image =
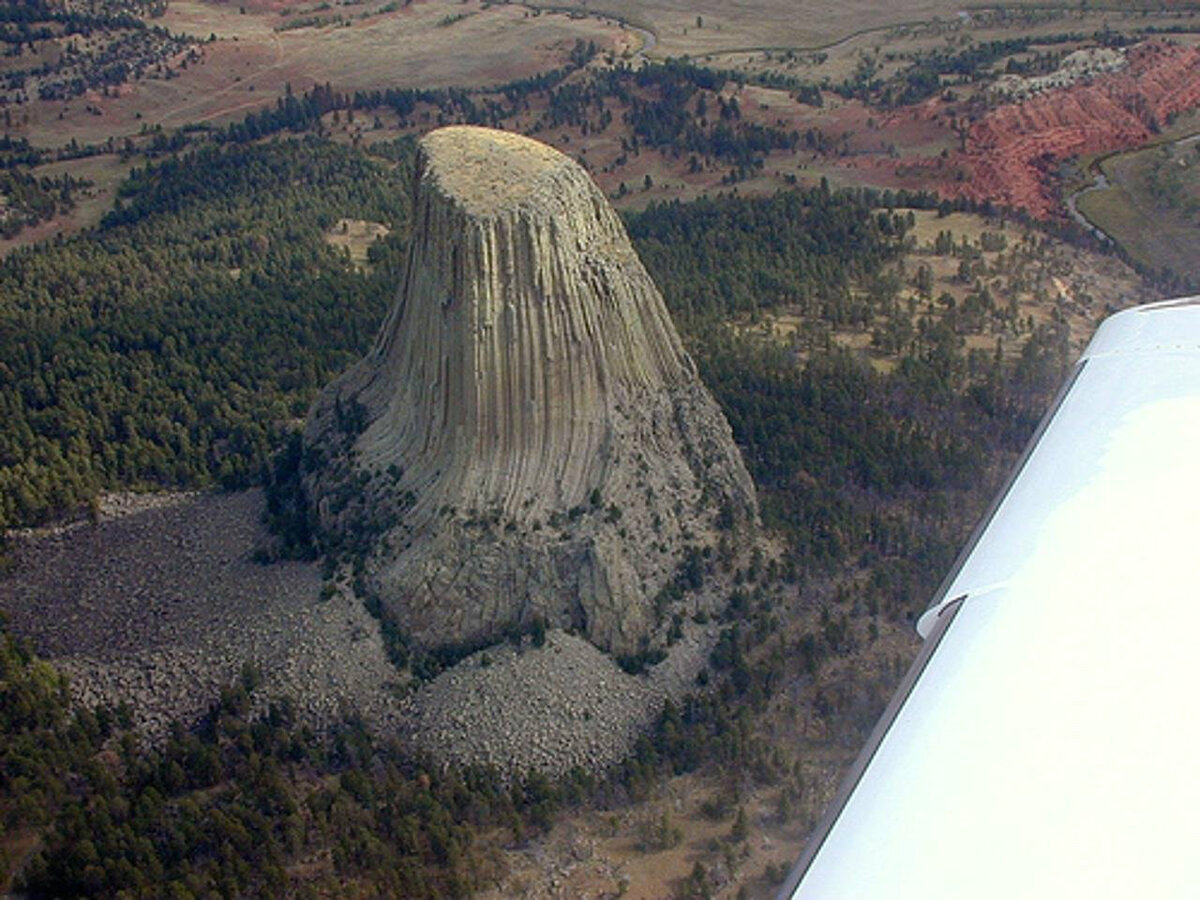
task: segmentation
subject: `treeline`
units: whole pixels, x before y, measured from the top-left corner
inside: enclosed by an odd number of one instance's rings
[[[662,288],[675,319],[682,324],[762,310],[787,304],[807,316],[842,325],[857,315],[849,287],[901,254],[910,222],[904,213],[876,213],[872,206],[873,195],[831,191],[823,186],[779,193],[769,198],[715,197],[688,203],[653,204],[644,212],[628,218],[629,231],[643,260]]]
[[[33,166],[43,161],[46,156],[46,151],[35,147],[24,138],[14,138],[6,133],[0,137],[0,169],[11,169],[22,166]]]
[[[161,747],[143,747],[129,730],[129,710],[71,709],[65,679],[5,630],[0,625],[0,890],[10,885],[26,897],[86,897],[328,896],[341,893],[418,898],[463,897],[482,886],[495,867],[482,848],[480,836],[503,828],[516,840],[547,826],[554,811],[596,786],[583,774],[557,785],[536,774],[507,785],[490,771],[444,772],[403,756],[395,745],[374,739],[359,722],[348,720],[323,737],[296,722],[288,699],[271,702],[262,716],[251,712],[259,675],[248,667],[193,730],[177,727]],[[39,850],[16,871],[17,855],[29,834],[39,834]]]
[[[0,523],[32,523],[77,507],[103,489],[121,486],[244,485],[256,479],[274,444],[306,410],[316,390],[366,348],[388,303],[395,275],[360,272],[324,242],[323,232],[344,216],[376,220],[403,229],[408,179],[405,168],[384,169],[357,152],[312,140],[200,151],[134,171],[97,231],[15,253],[0,264],[0,443]]]
[[[747,170],[761,165],[767,153],[795,149],[802,141],[800,132],[743,121],[738,99],[720,96],[727,76],[683,61],[648,64],[636,70],[622,67],[592,71],[569,81],[568,76],[585,66],[595,53],[594,45],[577,42],[569,67],[485,90],[457,88],[431,89],[391,89],[342,93],[326,83],[297,95],[290,90],[273,107],[256,112],[213,134],[220,141],[246,143],[283,132],[296,133],[321,130],[323,116],[345,114],[352,123],[357,115],[371,115],[385,109],[394,112],[403,128],[419,124],[470,124],[500,127],[526,109],[534,97],[545,102],[548,110],[527,130],[532,134],[568,124],[588,134],[606,131],[614,119],[609,103],[625,108],[623,118],[632,136],[621,141],[626,154],[652,149],[678,156],[687,154]],[[816,134],[810,134],[808,140],[811,147]]]
[[[5,199],[4,207],[0,211],[0,238],[12,238],[26,227],[51,218],[57,214],[68,212],[75,207],[74,193],[81,188],[91,186],[92,182],[74,177],[67,173],[53,177],[47,176],[37,177],[18,171],[0,171],[0,196]]]
[[[726,75],[676,59],[659,64],[646,64],[636,70],[620,67],[593,73],[585,85],[568,85],[550,93],[550,113],[544,125],[553,126],[564,122],[582,127],[584,131],[603,131],[611,120],[605,104],[610,99],[627,108],[623,118],[632,131],[632,141],[624,149],[636,153],[643,147],[679,156],[690,154],[745,168],[761,165],[764,156],[775,150],[793,150],[801,140],[798,131],[744,122],[737,98],[722,96]]]
[[[939,504],[957,492],[969,493],[994,477],[994,460],[1020,448],[1066,365],[1066,332],[1059,327],[1036,330],[1017,363],[1006,363],[988,354],[965,354],[955,318],[908,311],[905,337],[888,351],[895,363],[882,371],[861,355],[840,348],[832,337],[835,329],[871,332],[900,316],[899,281],[886,273],[902,252],[910,220],[907,212],[878,210],[874,193],[833,193],[817,188],[768,198],[721,198],[654,206],[628,220],[631,235],[676,318],[708,384],[720,401],[757,484],[765,522],[788,537],[791,574],[821,571],[859,559],[884,560],[884,568],[916,578],[947,565],[959,536]],[[770,307],[782,307],[801,320],[788,342],[764,335],[755,323]],[[913,582],[886,602],[894,616],[907,615],[928,596]]]
[[[241,122],[232,124],[216,134],[218,140],[245,143],[284,131],[303,132],[318,129],[322,116],[334,112],[348,112],[352,122],[355,113],[372,113],[388,108],[397,115],[403,125],[413,124],[412,119],[420,110],[435,110],[439,124],[472,124],[498,127],[513,115],[527,96],[551,90],[574,72],[585,66],[598,53],[595,43],[577,39],[569,55],[569,64],[561,68],[487,89],[448,88],[432,89],[387,88],[349,93],[335,90],[331,84],[317,85],[297,96],[288,84],[284,96],[278,100],[273,108],[247,114]]]

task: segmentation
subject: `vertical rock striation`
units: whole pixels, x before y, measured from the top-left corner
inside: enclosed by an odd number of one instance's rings
[[[699,380],[653,284],[634,252],[617,216],[581,167],[554,149],[514,134],[473,127],[450,127],[428,134],[419,147],[412,242],[399,295],[370,353],[324,391],[309,414],[306,487],[326,539],[361,555],[366,586],[396,623],[425,647],[484,643],[508,626],[542,617],[550,624],[580,628],[597,646],[628,653],[653,638],[658,622],[653,599],[674,575],[687,545],[715,542],[717,525],[744,534],[757,517],[753,487],[721,413]]]

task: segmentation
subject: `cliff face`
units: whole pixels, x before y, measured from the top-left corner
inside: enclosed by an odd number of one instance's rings
[[[327,537],[364,555],[367,587],[402,628],[426,646],[485,641],[507,626],[543,617],[551,624],[578,627],[603,648],[626,653],[653,635],[657,625],[653,599],[677,570],[686,543],[715,541],[716,522],[744,531],[757,515],[753,488],[721,413],[699,381],[661,300],[610,206],[583,170],[561,153],[529,139],[486,129],[452,126],[429,134],[420,145],[411,246],[403,284],[371,353],[323,392],[310,415],[305,437],[311,467],[305,484]]]
[[[1023,79],[1019,99],[992,107],[968,128],[965,151],[949,152],[944,159],[925,155],[888,159],[877,155],[846,158],[842,165],[875,171],[872,181],[913,189],[933,189],[948,197],[964,196],[981,203],[987,201],[1025,211],[1038,218],[1051,218],[1065,214],[1054,172],[1059,163],[1070,158],[1130,149],[1146,144],[1172,117],[1200,106],[1200,48],[1148,40],[1119,54],[1091,51],[1091,63],[1068,64],[1060,71],[1040,79]],[[958,118],[957,105],[938,98],[895,112],[886,122],[893,125],[902,119],[945,124]]]
[[[1059,208],[1059,201],[1044,176],[1048,164],[1075,156],[1138,146],[1151,139],[1156,129],[1172,116],[1200,104],[1200,49],[1148,41],[1129,51],[1129,67],[1119,73],[1098,76],[1091,82],[1038,94],[1023,102],[1002,105],[984,116],[969,132],[966,161],[973,175],[956,190],[978,200],[993,199],[1047,218]]]

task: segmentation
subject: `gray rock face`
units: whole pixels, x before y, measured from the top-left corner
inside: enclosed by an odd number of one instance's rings
[[[305,485],[326,537],[363,555],[365,584],[399,625],[424,646],[487,642],[505,627],[542,617],[552,625],[578,628],[603,649],[627,653],[653,638],[658,622],[653,599],[674,575],[688,545],[715,544],[717,524],[744,536],[757,518],[755,494],[725,419],[699,380],[653,284],[634,252],[617,216],[581,167],[554,149],[514,134],[473,127],[450,127],[431,133],[420,144],[412,239],[403,284],[372,351],[324,391],[310,413],[305,435],[309,467]]]

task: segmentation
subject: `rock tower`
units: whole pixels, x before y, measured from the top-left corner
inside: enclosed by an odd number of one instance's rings
[[[358,557],[364,587],[403,630],[425,648],[483,644],[535,621],[578,629],[599,647],[617,653],[630,653],[659,641],[664,603],[654,601],[674,578],[689,549],[717,543],[722,532],[745,537],[757,518],[754,490],[726,422],[683,348],[662,300],[605,197],[578,164],[549,146],[510,133],[474,127],[448,127],[426,135],[419,147],[410,248],[398,295],[370,354],[323,390],[305,427],[306,490],[325,541]]]

